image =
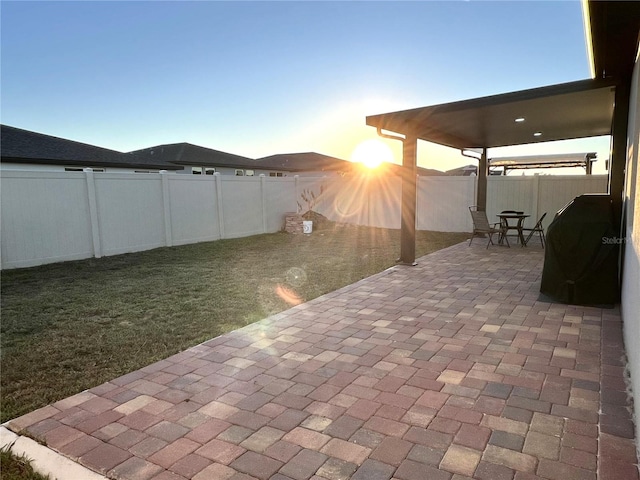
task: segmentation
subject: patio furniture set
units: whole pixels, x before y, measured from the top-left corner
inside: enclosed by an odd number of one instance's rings
[[[531,216],[522,211],[510,210],[505,210],[498,214],[499,222],[489,223],[485,210],[479,210],[477,206],[470,206],[469,208],[473,223],[473,232],[469,244],[471,245],[473,238],[478,234],[484,234],[488,236],[487,249],[489,245],[495,245],[493,242],[493,235],[498,234],[498,245],[510,247],[508,236],[510,230],[516,232],[516,239],[522,247],[526,247],[534,235],[538,233],[543,248],[544,248],[546,239],[542,223],[546,216],[546,212],[542,214],[533,228],[524,228],[524,221]],[[529,232],[525,239],[524,232]]]

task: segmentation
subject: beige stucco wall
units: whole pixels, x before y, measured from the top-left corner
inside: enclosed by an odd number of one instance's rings
[[[630,371],[631,382],[633,387],[636,425],[636,445],[640,448],[640,294],[640,166],[639,161],[640,137],[640,64],[637,56],[631,89],[628,135],[628,143],[625,197],[626,205],[626,229],[621,305],[624,324],[624,336]]]

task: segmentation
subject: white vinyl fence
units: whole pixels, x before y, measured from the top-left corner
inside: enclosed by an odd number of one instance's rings
[[[504,210],[514,210],[523,211],[531,216],[523,224],[528,228],[532,228],[543,213],[547,213],[544,223],[545,229],[551,222],[556,212],[577,196],[586,193],[607,193],[607,175],[556,176],[488,176],[487,195],[487,216],[491,222],[498,222],[497,214]],[[401,183],[400,177],[379,178],[356,177],[348,179],[333,180],[323,194],[323,201],[316,210],[333,220],[363,225],[388,228],[400,228]],[[468,208],[476,203],[477,177],[450,177],[428,176],[418,178],[416,223],[419,230],[451,232],[471,232],[473,228]]]
[[[487,213],[490,221],[498,221],[496,214],[504,210],[513,210],[522,211],[531,216],[524,223],[526,228],[532,228],[543,213],[547,213],[543,225],[545,230],[552,221],[556,212],[576,197],[586,193],[607,193],[608,180],[606,175],[577,175],[567,176],[546,175],[542,176],[525,176],[513,177],[492,176],[488,177],[487,205]]]
[[[334,221],[385,228],[400,228],[401,181],[398,177],[273,177],[192,176],[163,173],[157,174],[26,171],[4,171],[0,179],[1,209],[0,243],[2,268],[18,268],[62,261],[105,256],[171,246],[275,232],[282,229],[286,212],[297,211],[299,202],[306,211],[303,194],[313,192],[317,199],[314,209]],[[530,214],[531,227],[544,211],[548,212],[548,224],[556,211],[580,193],[606,193],[607,176],[540,176],[536,177],[489,177],[487,211],[491,221],[499,211],[506,209],[522,210]],[[421,230],[470,232],[472,228],[468,207],[475,203],[476,177],[420,177],[418,184],[417,228]]]

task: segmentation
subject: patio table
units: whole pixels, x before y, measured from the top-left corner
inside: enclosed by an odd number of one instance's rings
[[[531,216],[523,213],[501,213],[496,215],[499,217],[502,229],[501,228],[502,232],[499,239],[499,243],[502,243],[509,230],[516,230],[521,245],[524,246],[525,242],[523,234],[523,226],[524,220]],[[508,220],[517,220],[517,224],[510,224]]]

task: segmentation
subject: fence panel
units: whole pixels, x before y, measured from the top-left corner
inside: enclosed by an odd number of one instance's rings
[[[337,222],[361,225],[366,225],[368,218],[368,192],[365,178],[361,176],[337,179],[332,179],[323,193],[324,199],[318,206],[318,212],[324,215],[329,219]]]
[[[165,246],[165,238],[162,191],[162,184],[160,174],[152,174],[98,173],[94,174],[98,219],[103,255],[111,255],[139,251]]]
[[[589,193],[607,193],[608,189],[608,177],[605,175],[586,175],[582,176],[543,176],[539,177],[539,189],[537,211],[537,217],[541,216],[545,211],[547,214],[543,225],[546,229],[553,220],[555,213],[576,197],[582,194]]]
[[[339,216],[336,212],[336,208],[335,208],[338,197],[347,184],[344,178],[335,177],[323,183],[323,191],[319,198],[314,210],[319,213],[325,216],[332,221],[338,221]],[[299,194],[297,198],[299,199]]]
[[[401,222],[401,177],[393,176],[378,177],[372,176],[365,180],[364,186],[366,206],[364,210],[366,214],[365,224],[373,227],[399,229]]]
[[[500,176],[489,176],[487,186],[487,216],[491,224],[499,221],[497,214],[505,210],[511,210],[522,211],[532,216],[525,221],[525,225],[532,222],[531,227],[535,222],[535,207],[536,203],[535,198],[535,185],[537,181],[535,176],[520,176],[516,177]]]
[[[327,200],[328,196],[324,193],[327,187],[327,177],[298,177],[295,184],[294,199],[295,197],[295,209],[292,211],[300,211],[304,213],[312,206],[314,211],[320,212],[320,206],[322,202]],[[312,201],[311,205],[307,200],[304,200],[303,196]],[[333,182],[334,178],[330,181]]]
[[[224,227],[224,238],[235,238],[254,235],[263,233],[262,200],[259,177],[245,177],[225,176],[221,175],[222,196]]]
[[[338,222],[389,228],[400,228],[401,182],[399,177],[356,176],[352,177],[288,177],[284,178],[219,176],[208,177],[168,174],[93,173],[87,172],[5,171],[1,179],[1,248],[3,268],[17,268],[61,261],[144,250],[167,245],[177,245],[279,231],[283,227],[284,213],[298,210],[297,201],[305,209],[302,192],[314,192],[318,200],[314,210]],[[532,226],[543,212],[548,212],[545,228],[551,222],[554,213],[575,197],[583,193],[604,193],[607,188],[607,176],[580,176],[488,177],[488,217],[494,221],[498,212],[506,209],[523,210],[531,215],[525,226]],[[467,207],[475,203],[476,177],[420,177],[418,181],[417,228],[423,230],[448,231],[470,231],[472,227]]]
[[[169,182],[169,198],[171,225],[171,232],[174,245],[179,245],[216,240],[221,238],[217,205],[215,177],[207,176],[166,175]]]
[[[450,232],[469,232],[473,228],[468,207],[475,204],[475,177],[419,177],[418,182],[417,229],[424,230]]]
[[[1,178],[1,248],[2,268],[18,268],[69,260],[88,258],[93,256],[93,248],[90,217],[87,199],[87,188],[85,175],[81,172],[51,172],[3,171]]]
[[[265,177],[265,189],[266,205],[265,207],[267,232],[276,232],[283,229],[285,213],[297,211],[297,207],[295,195],[295,179],[291,177]]]

